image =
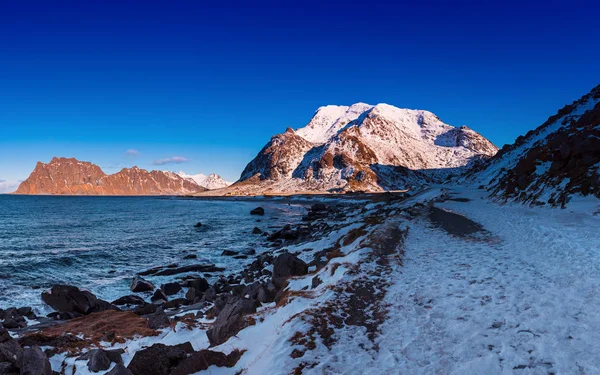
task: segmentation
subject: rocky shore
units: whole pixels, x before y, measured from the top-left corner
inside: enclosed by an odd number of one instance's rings
[[[254,228],[251,235],[263,237],[266,251],[258,254],[254,251],[236,252],[225,250],[222,255],[242,259],[253,258],[252,262],[240,273],[228,275],[224,269],[211,264],[180,265],[172,264],[140,271],[131,281],[130,294],[109,302],[98,298],[90,292],[74,285],[56,285],[41,293],[41,300],[55,311],[44,317],[37,317],[31,308],[25,307],[0,310],[0,374],[65,374],[86,373],[150,375],[191,374],[215,366],[228,368],[234,366],[244,353],[244,348],[226,353],[212,350],[236,335],[245,328],[257,324],[257,312],[287,304],[294,295],[289,288],[290,281],[322,270],[330,260],[343,255],[339,250],[356,236],[364,235],[363,231],[356,232],[354,220],[364,220],[365,202],[358,200],[347,202],[335,200],[330,203],[315,203],[308,209],[301,223],[274,229]],[[206,348],[196,348],[188,341],[170,345],[171,340],[164,340],[164,332],[172,332],[175,338],[183,330],[189,334],[205,336]],[[175,275],[179,281],[156,285],[144,277]],[[312,290],[323,282],[320,277],[309,275]],[[258,207],[248,214],[259,216],[264,215],[264,208]],[[220,275],[212,285],[204,275]],[[313,243],[321,243],[321,248],[305,248]],[[137,345],[147,339],[155,342],[151,345]],[[401,198],[388,197],[390,201]],[[342,239],[339,234],[348,235]]]

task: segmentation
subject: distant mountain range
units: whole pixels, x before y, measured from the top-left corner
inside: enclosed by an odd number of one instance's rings
[[[358,190],[375,191],[402,189],[412,185],[434,182],[441,182],[453,175],[458,175],[481,160],[494,156],[498,149],[488,140],[476,132],[464,126],[458,128],[446,124],[430,111],[403,109],[385,104],[372,105],[358,103],[351,106],[327,106],[319,108],[307,125],[295,131],[289,128],[283,133],[274,136],[245,168],[239,181],[231,187],[246,190],[291,192],[295,191],[354,191]]]
[[[206,190],[219,189],[215,194],[246,194],[369,191],[384,191],[445,182],[475,184],[497,198],[564,207],[574,194],[600,196],[600,85],[575,102],[566,106],[540,126],[500,150],[480,134],[466,127],[453,127],[444,123],[430,111],[402,109],[385,104],[371,105],[360,103],[349,106],[321,106],[305,127],[295,130],[289,128],[283,133],[274,136],[245,168],[239,180],[233,184],[214,174],[189,175],[183,172],[148,171],[136,167],[124,169],[109,176],[96,165],[71,158],[55,158],[48,164],[39,162],[27,180],[23,181],[15,193],[22,194],[123,195],[167,195],[206,194]]]
[[[125,168],[115,174],[107,175],[98,166],[88,162],[83,162],[73,158],[63,158],[55,157],[48,163],[38,162],[34,170],[26,180],[22,182],[15,193],[20,194],[61,195],[178,195],[199,193],[208,189],[189,179],[183,178],[173,172],[157,171],[148,171],[137,167]]]
[[[181,171],[177,174],[181,177],[185,179],[189,179],[199,185],[209,190],[224,188],[231,185],[233,182],[228,182],[224,180],[220,175],[212,173],[207,176],[203,174],[189,175]]]

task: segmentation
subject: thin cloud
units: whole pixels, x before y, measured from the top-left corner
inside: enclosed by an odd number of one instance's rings
[[[153,165],[157,165],[176,164],[180,164],[185,163],[190,161],[190,160],[184,157],[178,156],[173,156],[173,157],[156,160],[153,163]]]
[[[0,194],[5,193],[11,193],[15,191],[18,187],[21,181],[14,181],[0,180]]]
[[[138,150],[132,149],[128,149],[125,153],[125,155],[133,157],[136,157],[140,155],[140,152]]]

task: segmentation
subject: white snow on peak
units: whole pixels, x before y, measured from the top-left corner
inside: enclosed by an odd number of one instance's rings
[[[400,108],[387,104],[381,103],[374,106],[366,103],[357,103],[350,106],[341,106],[331,105],[320,107],[311,120],[305,127],[296,130],[296,134],[312,143],[319,144],[323,144],[327,142],[346,126],[353,121],[368,117],[381,117],[387,119],[396,124],[398,128],[404,131],[408,131],[418,137],[428,138],[431,136],[436,136],[452,128],[448,125],[444,124],[436,115],[429,111]]]
[[[219,175],[212,173],[208,175],[201,174],[189,175],[182,171],[176,174],[185,179],[190,180],[197,184],[210,190],[222,188],[226,187],[232,184],[232,182],[225,181]]]
[[[315,114],[307,126],[296,130],[296,134],[312,143],[321,144],[326,142],[351,121],[356,120],[359,116],[374,106],[364,103],[357,103],[350,106],[345,106],[329,105],[320,107]]]

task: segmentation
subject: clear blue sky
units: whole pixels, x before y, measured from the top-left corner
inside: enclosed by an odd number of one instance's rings
[[[34,1],[3,2],[0,19],[0,180],[14,182],[26,178],[38,160],[48,161],[54,156],[71,156],[99,164],[108,174],[132,165],[197,173],[216,172],[233,181],[245,165],[275,133],[303,126],[320,105],[383,102],[402,107],[430,110],[451,126],[468,125],[501,146],[540,124],[558,109],[600,84],[599,9],[595,2],[537,1],[524,4],[509,1],[330,2],[134,1]],[[184,163],[153,166],[153,161],[178,156],[190,160]],[[138,155],[127,155],[126,150],[138,150]]]

